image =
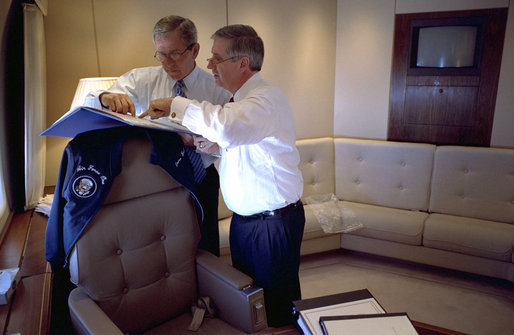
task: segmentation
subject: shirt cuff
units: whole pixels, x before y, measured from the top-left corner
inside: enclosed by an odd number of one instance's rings
[[[183,97],[178,97],[178,96],[174,98],[173,99],[170,109],[170,113],[169,118],[173,121],[178,122],[182,122],[186,110],[191,100]]]
[[[104,108],[101,104],[99,100],[99,95],[106,92],[107,91],[94,91],[96,92],[92,92],[88,93],[83,102],[80,103],[80,105],[99,109],[103,109]]]

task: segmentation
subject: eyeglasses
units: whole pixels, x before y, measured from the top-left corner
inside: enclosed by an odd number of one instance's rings
[[[177,51],[173,51],[167,54],[161,53],[163,52],[157,51],[155,52],[154,56],[159,62],[163,62],[167,59],[171,59],[171,60],[175,61],[179,60],[182,55],[187,51],[190,50],[195,43],[191,43],[183,52]]]
[[[229,60],[233,60],[233,59],[238,57],[236,56],[232,56],[234,57],[231,57],[224,59],[221,60],[213,58],[209,58],[208,57],[207,62],[212,64],[213,65],[217,65],[224,62]]]

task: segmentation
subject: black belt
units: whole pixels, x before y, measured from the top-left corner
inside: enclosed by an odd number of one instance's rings
[[[247,218],[259,218],[275,216],[281,214],[298,206],[303,204],[302,203],[300,199],[295,203],[293,203],[281,208],[273,210],[268,210],[258,213],[251,215],[246,216],[242,215],[240,216]]]

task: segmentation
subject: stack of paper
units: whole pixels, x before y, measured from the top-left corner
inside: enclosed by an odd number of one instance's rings
[[[19,268],[12,268],[0,270],[0,305],[4,305],[9,303],[10,298],[16,287],[20,279],[20,273]]]
[[[386,313],[382,314],[357,315],[343,316],[320,317],[320,324],[324,335],[357,335],[361,334],[388,335],[406,335],[417,334],[416,330],[412,324],[406,313]]]
[[[295,301],[293,302],[296,315],[298,316],[297,323],[298,327],[304,335],[365,334],[373,334],[377,335],[386,334],[417,334],[406,313],[387,313],[367,289],[320,297]]]

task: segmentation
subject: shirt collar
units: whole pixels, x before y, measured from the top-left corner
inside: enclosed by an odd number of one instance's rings
[[[196,81],[199,75],[199,70],[198,65],[197,67],[195,62],[195,66],[194,68],[189,75],[182,79],[185,85],[186,89],[191,89]],[[173,81],[173,86],[175,85],[177,81]]]
[[[251,77],[236,91],[234,95],[234,101],[238,101],[241,100],[247,96],[252,89],[260,85],[262,78],[260,74],[260,72],[257,72]]]

